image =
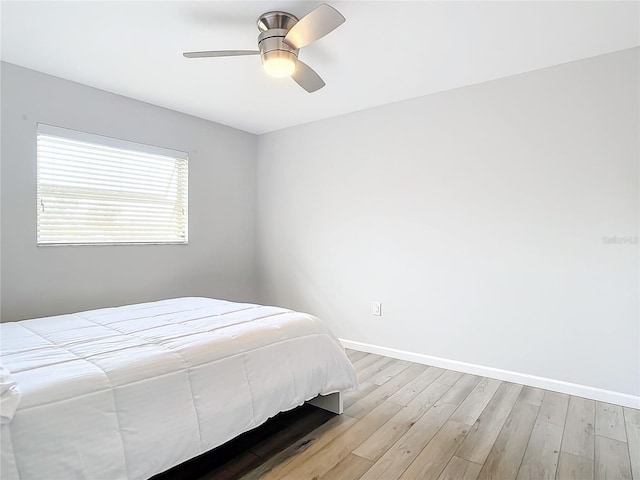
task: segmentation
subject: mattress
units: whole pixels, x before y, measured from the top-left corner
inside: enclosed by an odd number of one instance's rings
[[[321,321],[310,315],[281,308],[202,298],[182,298],[2,324],[0,325],[1,364],[12,377],[6,392],[20,393],[14,415],[4,412],[0,431],[1,455],[0,475],[2,479],[144,479],[209,450],[257,426],[279,412],[289,410],[314,397],[355,388],[357,378],[340,342]]]

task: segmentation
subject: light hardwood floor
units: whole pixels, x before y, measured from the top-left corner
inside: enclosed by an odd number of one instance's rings
[[[364,480],[374,479],[495,480],[557,479],[592,480],[608,479],[640,480],[640,411],[609,404],[478,376],[347,350],[358,374],[360,390],[346,394],[344,415],[335,416],[308,406],[277,417],[265,426],[238,439],[226,452],[222,449],[217,461],[206,461],[207,474],[197,476],[203,480],[221,479]]]

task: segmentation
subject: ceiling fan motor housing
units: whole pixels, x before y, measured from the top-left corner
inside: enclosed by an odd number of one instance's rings
[[[258,37],[258,43],[261,54],[261,59],[263,63],[274,58],[288,59],[295,63],[299,50],[284,42],[284,38],[292,27],[298,22],[298,18],[286,12],[276,12],[269,12],[262,15],[257,22],[258,28],[261,32]]]

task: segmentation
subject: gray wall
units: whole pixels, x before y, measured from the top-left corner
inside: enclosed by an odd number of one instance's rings
[[[638,395],[640,391],[638,279],[638,244],[604,244],[603,237],[639,235],[638,48],[309,124],[258,137],[216,124],[2,63],[1,191],[1,319],[5,321],[182,295],[200,295],[284,305],[317,314],[342,338]],[[190,242],[189,246],[36,247],[35,130],[37,121],[185,151],[190,154]],[[371,301],[383,301],[383,317],[371,316]]]
[[[256,137],[248,133],[8,64],[3,62],[1,72],[2,123],[1,170],[1,313],[3,321],[7,321],[120,304],[186,295],[201,295],[245,301],[254,300],[256,291],[255,258],[255,179]],[[36,247],[36,126],[38,122],[189,152],[189,245]]]
[[[262,135],[258,144],[258,252],[263,301],[319,314],[341,338],[636,395],[640,394],[638,244],[604,244],[603,237],[637,236],[639,227],[639,49],[632,49]],[[383,317],[371,316],[371,301],[383,301]]]

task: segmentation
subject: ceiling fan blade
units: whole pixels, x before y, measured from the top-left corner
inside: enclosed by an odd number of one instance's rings
[[[320,89],[325,86],[325,83],[319,75],[310,67],[298,59],[296,66],[296,68],[292,76],[294,81],[309,93],[312,93]]]
[[[245,50],[228,50],[224,51],[211,51],[189,52],[184,52],[183,56],[187,58],[193,58],[216,57],[243,56],[248,55],[258,55],[261,53],[259,51]]]
[[[334,8],[326,4],[323,4],[318,7],[302,18],[290,29],[284,39],[285,42],[297,49],[301,48],[312,43],[328,34],[345,22],[345,18]]]

